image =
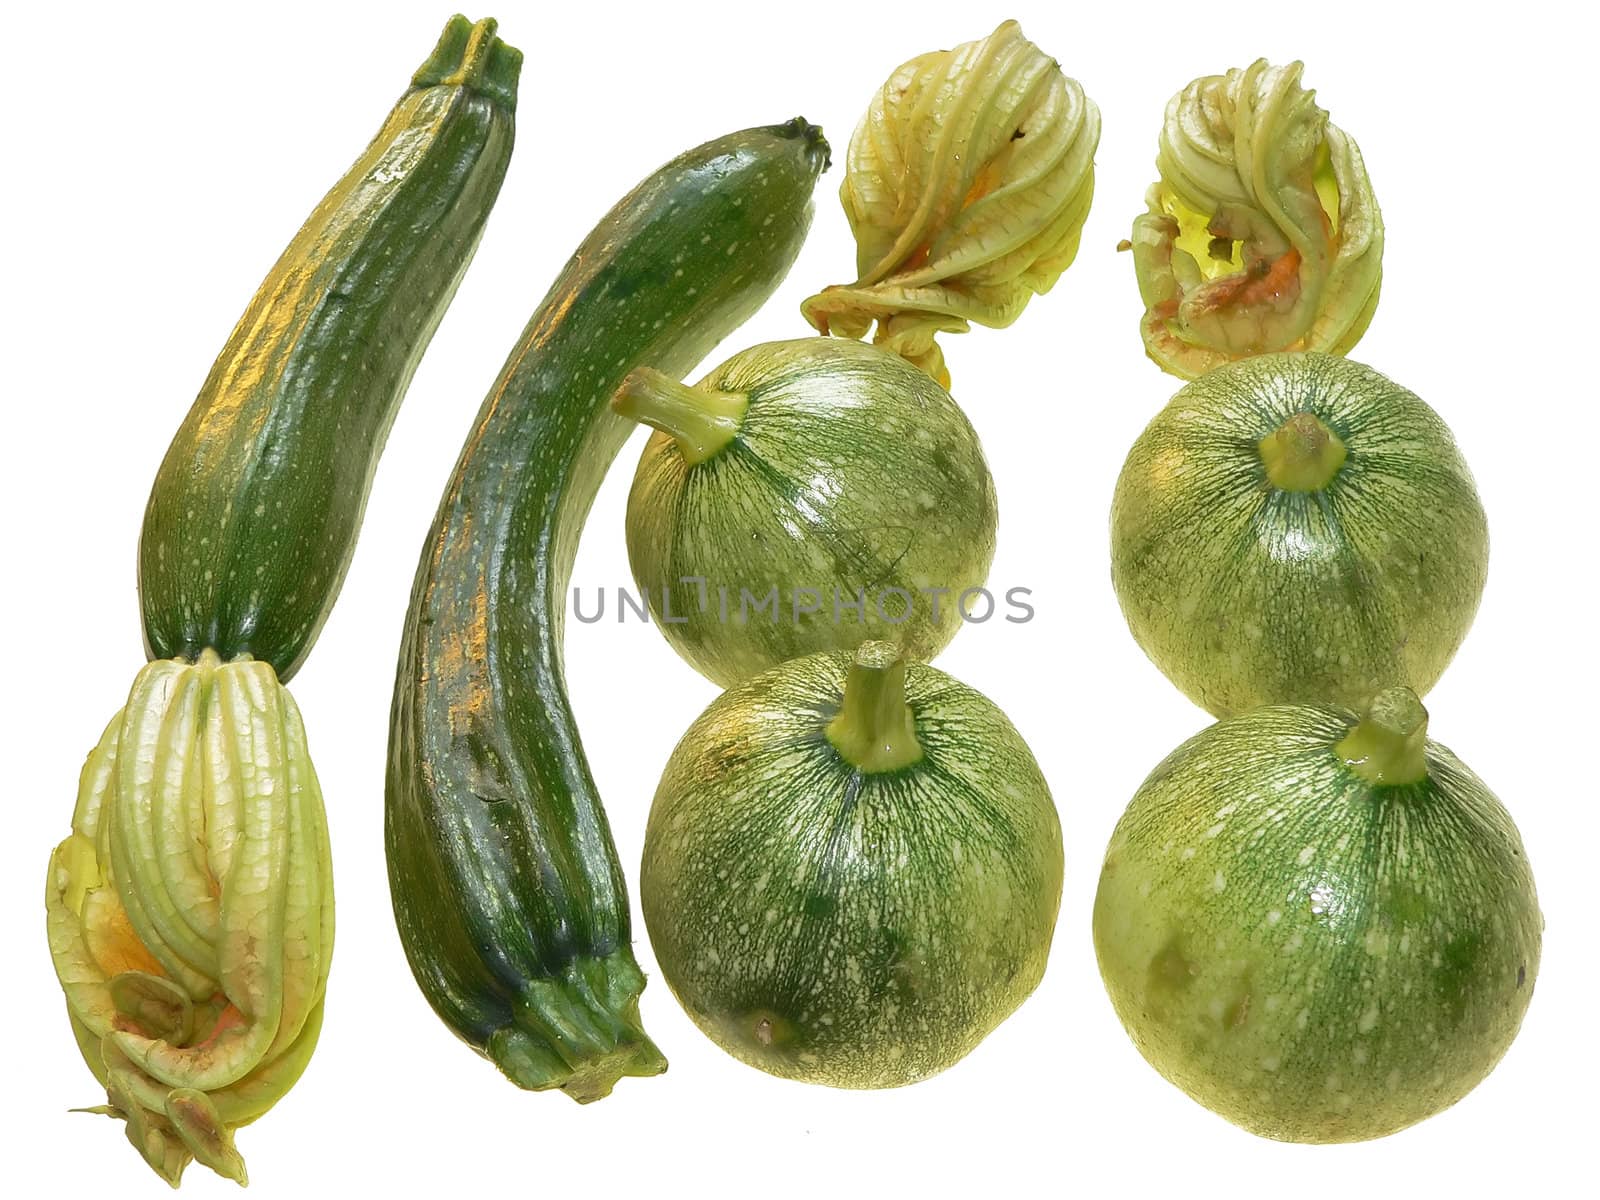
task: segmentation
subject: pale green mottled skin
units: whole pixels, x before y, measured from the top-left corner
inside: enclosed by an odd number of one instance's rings
[[[914,1082],[949,1066],[970,1051],[1029,995],[1042,977],[1059,903],[1063,865],[1060,825],[1045,782],[1024,742],[1003,714],[979,694],[933,668],[910,664],[905,689],[925,757],[902,770],[873,775],[856,772],[827,741],[823,731],[840,707],[849,653],[801,658],[724,693],[690,728],[668,764],[651,811],[640,881],[643,913],[663,976],[697,1024],[729,1053],[772,1074],[841,1087],[885,1087]]]
[[[1470,474],[1445,423],[1418,397],[1358,363],[1322,354],[1261,356],[1218,369],[1183,387],[1136,441],[1119,477],[1112,510],[1112,577],[1135,640],[1188,697],[1219,716],[1267,703],[1328,701],[1357,707],[1384,687],[1401,684],[1425,694],[1446,668],[1475,616],[1487,573],[1488,527]],[[1311,412],[1344,441],[1349,455],[1329,486],[1313,493],[1283,492],[1269,485],[1256,443],[1299,412]]]
[[[733,441],[703,463],[689,466],[672,437],[656,432],[643,451],[630,497],[627,530],[631,568],[665,637],[690,664],[719,685],[728,686],[794,657],[818,651],[852,649],[865,640],[895,641],[911,659],[927,661],[947,645],[963,623],[957,607],[961,591],[983,585],[995,549],[997,514],[994,486],[974,429],[944,388],[897,356],[851,340],[813,338],[757,346],[724,362],[697,386],[749,395],[749,408]],[[819,612],[795,616],[792,590],[811,587],[822,594]],[[903,588],[913,602],[908,616],[897,593],[881,597],[886,620],[876,611],[879,588]],[[759,612],[753,605],[776,583],[780,602]],[[662,586],[670,592],[671,613],[683,623],[663,621]],[[861,613],[844,606],[863,590],[867,597]],[[951,589],[943,598],[922,593],[925,587]],[[834,588],[844,597],[835,620]],[[741,588],[754,596],[741,608]]]
[[[1427,743],[1428,780],[1400,787],[1375,787],[1346,767],[1332,749],[1357,719],[1344,709],[1280,705],[1220,722],[1181,746],[1146,780],[1115,830],[1106,857],[1094,909],[1094,937],[1102,975],[1117,1012],[1143,1056],[1168,1079],[1218,1114],[1264,1137],[1307,1142],[1353,1141],[1390,1134],[1453,1105],[1487,1075],[1514,1039],[1530,999],[1539,965],[1542,922],[1532,876],[1514,825],[1496,798],[1448,749]]]

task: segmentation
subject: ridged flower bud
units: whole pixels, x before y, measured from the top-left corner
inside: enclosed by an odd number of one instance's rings
[[[1379,299],[1383,223],[1359,149],[1301,85],[1302,63],[1277,68],[1260,59],[1247,68],[1195,80],[1168,102],[1157,158],[1158,180],[1147,193],[1148,212],[1134,220],[1131,248],[1145,311],[1142,332],[1147,352],[1165,371],[1187,379],[1239,358],[1276,351],[1348,352],[1364,333]]]
[[[801,311],[819,332],[862,338],[877,322],[876,342],[912,361],[947,387],[950,381],[935,334],[967,331],[971,322],[1002,328],[1016,319],[1034,294],[1047,291],[1073,261],[1092,196],[1094,157],[1100,134],[1100,112],[1057,62],[1024,37],[1016,21],[1005,21],[990,37],[912,59],[898,68],[875,97],[850,143],[840,195],[858,247],[857,281],[828,288],[804,301]]]
[[[47,920],[51,953],[81,1053],[106,1091],[107,1103],[88,1110],[124,1119],[128,1138],[159,1175],[175,1185],[192,1158],[242,1184],[246,1175],[232,1132],[266,1112],[299,1077],[317,1041],[333,938],[333,892],[325,815],[298,708],[267,663],[243,659],[224,664],[209,649],[195,662],[157,659],[139,671],[125,708],[111,722],[83,768],[71,833],[52,854],[47,885]]]

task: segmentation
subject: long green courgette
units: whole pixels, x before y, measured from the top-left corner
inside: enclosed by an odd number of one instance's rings
[[[193,657],[209,646],[226,660],[242,653],[271,663],[284,683],[296,672],[331,609],[350,561],[376,463],[406,387],[472,256],[510,160],[520,53],[495,37],[495,24],[456,18],[364,154],[321,203],[283,253],[236,326],[166,454],[149,500],[140,543],[139,580],[147,647],[151,658]]]
[[[71,833],[52,852],[45,890],[50,951],[75,1039],[107,1102],[89,1110],[122,1120],[130,1143],[172,1185],[194,1159],[243,1184],[246,1179],[233,1131],[263,1115],[298,1079],[318,1040],[332,948],[334,903],[323,801],[298,708],[281,681],[299,665],[332,604],[352,552],[371,474],[408,379],[469,261],[509,163],[520,54],[495,38],[495,22],[455,18],[369,148],[318,207],[274,267],[229,340],[165,458],[151,496],[141,540],[140,583],[150,661],[83,767]]]
[[[640,1027],[637,1002],[644,981],[632,954],[625,884],[569,704],[562,674],[563,605],[580,530],[601,480],[633,425],[610,411],[609,400],[628,371],[645,364],[680,377],[758,308],[790,267],[809,225],[811,192],[828,154],[819,130],[798,119],[786,125],[741,131],[687,152],[646,180],[607,215],[578,250],[531,320],[480,410],[429,533],[408,611],[392,713],[386,809],[386,845],[396,920],[414,975],[444,1022],[525,1089],[563,1088],[579,1102],[602,1098],[620,1076],[658,1074],[666,1063]]]

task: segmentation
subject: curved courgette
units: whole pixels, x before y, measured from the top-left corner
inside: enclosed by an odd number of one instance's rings
[[[368,148],[312,214],[274,266],[230,336],[162,462],[146,511],[139,550],[139,584],[148,657],[193,659],[205,648],[215,649],[225,662],[243,653],[271,664],[284,682],[298,669],[333,605],[349,564],[376,463],[410,379],[476,248],[510,160],[521,53],[497,39],[493,20],[474,24],[459,16],[451,19],[435,49]]]
[[[385,843],[397,924],[415,977],[441,1019],[523,1088],[563,1088],[578,1101],[598,1100],[621,1076],[658,1074],[666,1063],[639,1026],[638,999],[644,981],[632,955],[625,884],[567,698],[562,673],[563,604],[580,530],[602,478],[633,426],[608,406],[625,374],[643,364],[680,377],[755,310],[788,271],[809,225],[811,192],[828,154],[819,130],[798,119],[786,125],[741,131],[687,152],[647,179],[607,215],[578,250],[531,320],[484,402],[441,503],[419,567],[404,633],[391,723]]]

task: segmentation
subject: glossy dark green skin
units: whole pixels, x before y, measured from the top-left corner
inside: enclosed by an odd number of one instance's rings
[[[1337,356],[1310,353],[1262,355],[1215,369],[1182,388],[1139,436],[1119,476],[1112,508],[1112,580],[1129,628],[1150,659],[1194,702],[1220,716],[1263,704],[1329,701],[1360,709],[1381,689],[1404,684],[1422,695],[1439,679],[1471,625],[1486,581],[1488,556],[1487,522],[1470,473],[1444,421],[1419,397],[1368,367]],[[1317,492],[1283,492],[1269,483],[1257,443],[1301,411],[1311,413],[1343,440],[1349,455],[1330,483]]]
[[[1043,977],[1064,878],[1061,828],[1047,784],[1021,736],[993,702],[932,666],[908,664],[904,688],[924,757],[895,771],[860,772],[835,749],[825,730],[842,705],[850,651],[799,657],[730,689],[712,703],[683,736],[663,774],[649,817],[640,882],[642,911],[663,976],[696,1024],[725,1051],[769,1074],[837,1087],[878,1088],[910,1084],[945,1069],[967,1054],[1022,1003]]]
[[[1100,968],[1115,1009],[1139,1050],[1163,1075],[1205,1106],[1256,1134],[1297,1142],[1355,1141],[1389,1134],[1452,1105],[1486,1076],[1514,1039],[1531,996],[1540,961],[1542,920],[1529,865],[1514,823],[1489,789],[1444,746],[1427,743],[1428,779],[1404,786],[1378,787],[1349,769],[1333,750],[1358,718],[1346,709],[1272,705],[1220,722],[1177,748],[1144,782],[1117,826],[1106,854],[1094,908],[1093,931]]]
[[[482,72],[470,85],[437,82],[461,61],[471,23],[457,17],[369,147],[320,204],[276,263],[232,333],[165,456],[149,499],[140,542],[139,583],[147,652],[151,658],[193,657],[209,646],[227,660],[242,653],[267,661],[285,681],[298,669],[331,609],[349,566],[375,467],[408,383],[477,246],[512,155],[519,52],[495,40]]]
[[[392,715],[386,813],[386,842],[393,903],[402,941],[418,982],[443,1021],[523,1087],[563,1087],[579,1101],[603,1097],[620,1075],[658,1073],[666,1065],[640,1028],[636,1003],[644,982],[632,955],[625,883],[567,697],[561,651],[568,581],[582,525],[604,474],[634,425],[611,412],[609,401],[627,372],[643,364],[681,376],[753,312],[785,276],[809,227],[811,193],[828,155],[819,131],[798,122],[738,132],[690,151],[654,174],[611,210],[580,247],[533,317],[481,408],[429,533],[407,618]]]

